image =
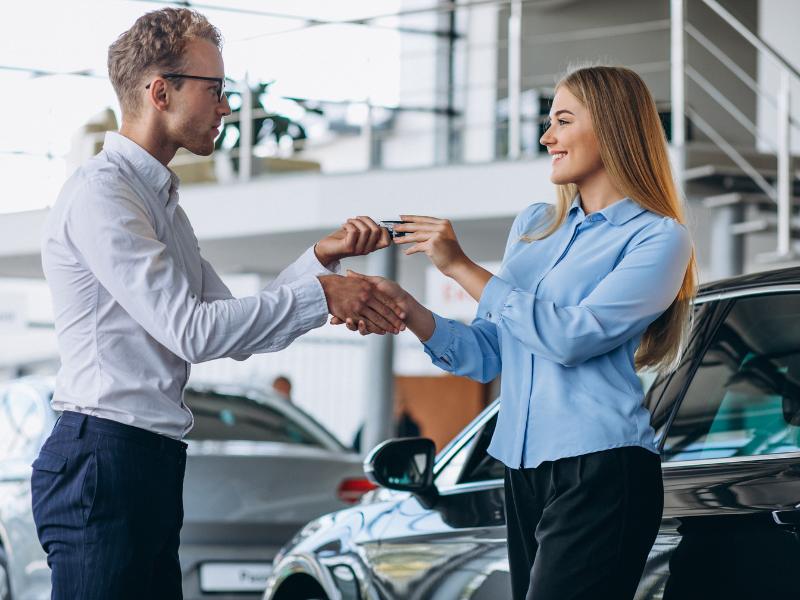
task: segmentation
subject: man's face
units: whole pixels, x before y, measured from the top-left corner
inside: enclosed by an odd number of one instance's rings
[[[210,155],[214,149],[214,141],[219,134],[223,117],[231,113],[227,98],[224,94],[221,101],[218,96],[218,85],[213,81],[208,81],[183,78],[181,87],[177,90],[171,83],[171,95],[170,108],[167,112],[167,128],[172,139],[179,147],[183,147],[195,154],[205,156]],[[198,76],[224,78],[224,65],[221,54],[214,44],[206,40],[198,39],[187,43],[185,56],[186,64],[182,74]]]

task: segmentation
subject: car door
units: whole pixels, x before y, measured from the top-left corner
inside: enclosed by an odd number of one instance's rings
[[[412,495],[399,503],[381,536],[380,544],[365,546],[375,584],[387,598],[446,600],[454,598],[485,600],[511,597],[505,539],[505,525],[503,505],[503,465],[485,453],[496,422],[496,403],[478,418],[469,431],[447,450],[437,464],[435,480],[440,496],[431,504]]]
[[[788,288],[772,288],[763,290],[739,291],[719,297],[705,309],[710,315],[695,328],[694,344],[671,385],[664,385],[661,437],[665,495],[664,519],[636,598],[690,599],[695,598],[787,598],[800,596],[800,587],[792,571],[800,561],[798,526],[800,522],[800,290]]]

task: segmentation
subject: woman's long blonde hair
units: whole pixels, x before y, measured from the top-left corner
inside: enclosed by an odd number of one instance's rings
[[[634,71],[623,67],[593,66],[574,70],[563,77],[556,87],[568,90],[588,109],[599,144],[601,160],[617,190],[647,210],[685,224],[683,205],[671,171],[666,140],[653,98],[645,83]],[[669,308],[646,329],[635,357],[635,368],[649,368],[664,372],[676,365],[688,334],[690,323],[691,299],[695,296],[697,283],[695,255],[693,251],[679,292]],[[540,232],[523,236],[524,241],[534,241],[549,236],[563,224],[578,190],[575,184],[557,185],[557,200],[550,223]]]

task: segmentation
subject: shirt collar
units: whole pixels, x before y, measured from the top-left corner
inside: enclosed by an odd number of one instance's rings
[[[116,132],[108,131],[105,135],[103,148],[105,150],[118,153],[133,166],[139,176],[159,195],[166,194],[165,204],[177,189],[179,184],[179,179],[173,171],[162,164],[146,150],[130,139]]]
[[[623,225],[646,210],[628,196],[610,205],[597,213],[601,215],[610,223],[617,226]],[[580,203],[581,199],[578,193],[573,200],[569,212],[572,213],[576,209],[581,217],[585,217],[585,214]]]

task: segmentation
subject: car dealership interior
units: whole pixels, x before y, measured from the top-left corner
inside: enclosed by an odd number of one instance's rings
[[[652,599],[788,598],[800,595],[792,574],[800,558],[800,301],[800,130],[800,4],[792,0],[342,0],[70,1],[4,2],[0,68],[6,123],[0,136],[0,172],[6,192],[0,206],[0,343],[0,600],[119,597],[91,574],[70,589],[64,565],[88,564],[92,546],[125,545],[88,524],[106,515],[102,486],[128,477],[112,443],[96,441],[86,464],[61,451],[55,432],[73,427],[79,441],[122,439],[108,426],[148,430],[137,444],[181,448],[179,537],[173,591],[156,594],[168,576],[141,571],[154,590],[129,597],[292,600],[473,599],[588,597]],[[661,457],[655,495],[662,512],[627,588],[594,596],[590,575],[625,562],[582,538],[571,561],[545,559],[549,501],[539,509],[521,585],[515,545],[512,471],[534,472],[565,459],[633,446]],[[222,34],[207,72],[197,73],[186,45],[180,62],[150,66],[148,86],[125,84],[122,35],[147,13],[172,9],[196,11]],[[614,123],[594,123],[596,170],[574,180],[557,176],[584,158],[563,92],[570,72],[623,66],[649,89],[659,132],[655,143],[643,132],[647,116],[609,104],[614,92],[567,99]],[[666,148],[666,166],[678,212],[660,211],[628,191],[590,215],[590,175],[620,181],[620,161],[647,171],[660,161],[650,152],[611,158],[619,148],[651,148]],[[76,507],[86,534],[75,547],[46,541],[59,527],[45,527],[60,481],[74,470]],[[166,98],[182,98],[197,86],[216,111],[201,152],[178,122]],[[651,215],[665,231],[679,226],[686,251],[665,242],[636,264],[636,248],[661,238],[633,225]],[[604,471],[591,484],[589,462],[576,470],[597,505],[615,505],[613,473]],[[165,161],[139,140],[146,121],[155,140],[179,135]],[[388,313],[369,317],[375,323],[396,319],[403,327],[369,334],[364,323],[379,301]],[[525,217],[558,214],[553,230],[526,228]],[[170,37],[162,23],[141,43],[153,52]],[[110,173],[126,188],[119,196],[92,186]],[[145,505],[150,492],[130,479],[121,489]],[[119,100],[146,98],[150,122]],[[675,349],[643,362],[641,350],[663,349],[675,333]],[[113,161],[142,153],[129,175]],[[611,231],[590,249],[579,244],[599,231]],[[566,306],[555,299],[557,284],[570,288]],[[585,217],[561,239],[558,224]],[[638,543],[619,534],[620,556]],[[144,180],[159,164],[158,187]],[[171,398],[174,415],[156,407]]]

